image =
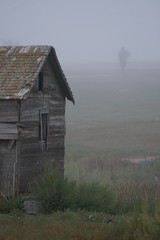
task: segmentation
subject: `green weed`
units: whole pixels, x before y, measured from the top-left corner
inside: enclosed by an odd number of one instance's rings
[[[9,213],[15,211],[23,212],[24,208],[24,202],[22,196],[16,196],[14,197],[7,198],[1,197],[0,198],[0,213]]]

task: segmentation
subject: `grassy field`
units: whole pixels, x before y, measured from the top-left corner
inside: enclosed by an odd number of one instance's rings
[[[114,218],[112,216],[108,217],[103,214],[92,213],[82,212],[70,212],[68,211],[64,213],[56,213],[49,216],[45,215],[40,215],[36,217],[24,215],[18,217],[16,216],[0,215],[0,239],[18,240],[22,239],[27,240],[33,239],[38,240],[44,239],[51,240],[91,240],[118,240],[146,240],[144,239],[153,240],[151,239],[158,240],[160,232],[159,229],[159,215],[155,215],[149,216],[146,211],[142,214],[135,213],[132,217],[127,216]]]
[[[56,212],[52,214],[48,215],[44,215],[31,216],[21,213],[17,214],[13,213],[9,214],[0,214],[0,240],[18,240],[22,239],[27,240],[32,240],[30,239],[39,240],[43,239],[52,240],[110,240],[147,240],[159,240],[160,232],[160,219],[159,206],[157,205],[152,211],[147,207],[144,206],[143,210],[134,210],[132,214],[114,215],[110,215],[102,213],[82,211],[73,212],[69,210],[62,212]]]

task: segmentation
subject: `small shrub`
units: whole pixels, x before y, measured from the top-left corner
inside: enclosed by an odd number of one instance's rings
[[[67,180],[63,178],[60,172],[56,169],[49,167],[36,179],[34,183],[31,187],[31,192],[40,203],[41,208],[42,212],[48,213],[52,211],[63,210],[64,210],[66,206],[66,202],[64,200],[64,195],[62,194],[66,193],[66,190],[68,186],[68,184]]]
[[[76,197],[75,195],[76,206],[81,209],[84,209],[90,211],[96,211],[103,212],[101,211],[108,213],[113,211],[115,204],[115,198],[113,190],[109,187],[100,185],[95,183],[91,183],[93,184],[82,184],[78,185],[77,190]]]

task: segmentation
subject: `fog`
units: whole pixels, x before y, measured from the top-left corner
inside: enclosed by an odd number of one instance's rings
[[[75,98],[76,103],[76,107],[67,102],[67,110],[66,114],[67,122],[67,144],[97,148],[111,149],[118,148],[123,150],[127,148],[136,151],[142,150],[154,153],[159,151],[160,133],[159,135],[160,119],[159,97],[160,87],[160,49],[159,45],[160,41],[160,0],[154,0],[63,0],[0,0],[0,45],[52,45],[56,50],[59,59]],[[125,49],[125,54],[122,54],[121,61],[119,57],[122,48]],[[129,127],[124,128],[124,124]]]
[[[70,63],[93,63],[118,62],[118,53],[123,45],[130,53],[129,62],[146,61],[160,61],[160,50],[159,46],[160,40],[160,31],[159,27],[160,17],[160,0],[106,0],[47,0],[0,0],[0,45],[31,45],[44,44],[54,46],[60,61],[63,66]]]

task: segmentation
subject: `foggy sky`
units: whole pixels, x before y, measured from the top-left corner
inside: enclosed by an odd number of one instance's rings
[[[58,57],[62,63],[83,62],[117,62],[117,53],[123,45],[131,52],[130,61],[147,61],[160,60],[160,0],[0,0],[0,45],[39,45],[43,44],[47,45],[51,45],[55,47]]]

